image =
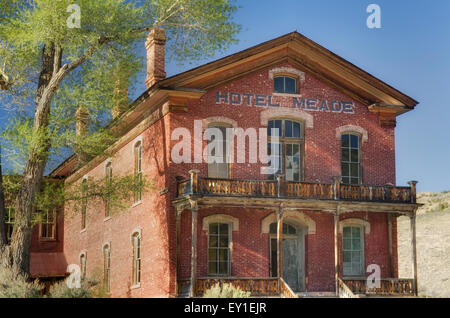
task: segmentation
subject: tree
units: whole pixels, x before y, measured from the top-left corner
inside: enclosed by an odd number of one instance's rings
[[[70,150],[87,154],[87,159],[100,153],[115,139],[109,128],[97,129],[105,126],[114,103],[114,86],[116,75],[134,78],[141,67],[141,62],[136,52],[137,45],[142,45],[146,33],[154,28],[164,28],[168,38],[167,49],[176,61],[184,61],[211,55],[234,42],[240,27],[232,21],[232,15],[237,9],[232,0],[143,0],[137,1],[115,0],[77,0],[80,11],[80,28],[74,23],[67,23],[77,11],[67,12],[72,0],[9,0],[0,2],[0,97],[4,105],[15,112],[4,134],[8,160],[12,161],[21,174],[15,199],[15,223],[11,245],[7,246],[0,240],[0,249],[16,273],[27,274],[29,267],[29,249],[37,198],[42,191],[44,171],[52,161],[59,158]],[[80,140],[75,133],[75,115],[79,110],[89,114],[89,136]]]

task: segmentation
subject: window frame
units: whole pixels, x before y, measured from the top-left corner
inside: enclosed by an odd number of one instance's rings
[[[355,224],[350,224],[342,227],[342,271],[343,277],[364,277],[365,257],[365,230],[364,226]],[[359,228],[360,237],[359,235],[360,243],[360,248],[358,252],[360,252],[360,257],[359,272],[354,274],[352,266],[352,259],[348,262],[344,262],[344,252],[356,252],[353,248],[349,249],[345,249],[344,242],[345,238],[344,236],[345,228],[350,228],[351,235],[349,240],[353,241],[353,232],[352,228]],[[345,273],[345,267],[344,263],[350,263],[351,273]]]
[[[269,144],[271,144],[272,138],[269,134],[269,130],[270,122],[275,121],[281,121],[281,135],[279,139],[281,146],[281,174],[285,176],[285,181],[292,182],[301,182],[304,180],[305,168],[304,170],[305,160],[305,123],[297,119],[292,119],[284,117],[279,118],[275,117],[269,119],[267,123],[267,129],[268,155],[269,153]],[[292,145],[294,144],[299,145],[300,156],[299,161],[299,180],[287,180],[286,175],[286,161],[287,145]],[[286,120],[300,125],[300,137],[286,137]],[[268,177],[269,180],[276,180],[276,174],[269,174]]]
[[[103,255],[103,288],[104,286],[106,292],[110,294],[111,278],[111,248],[109,243],[105,244],[102,249]]]
[[[5,232],[7,240],[8,243],[12,242],[11,241],[14,228],[15,220],[15,208],[10,206],[7,206],[5,210],[6,210],[5,221]],[[12,217],[10,216],[13,215]],[[11,212],[12,210],[12,214]]]
[[[140,286],[142,275],[142,241],[141,234],[139,231],[135,231],[132,235],[131,237],[132,241],[133,255],[132,262],[132,287]],[[136,238],[138,241],[138,253],[136,253]]]
[[[277,94],[290,94],[294,95],[299,94],[299,77],[292,74],[277,73],[279,74],[274,74],[273,79],[273,92]],[[288,78],[294,80],[294,84],[295,90],[294,92],[287,92],[286,89],[286,78]],[[278,78],[283,78],[283,91],[277,91],[275,87],[275,80]]]
[[[57,233],[56,234],[57,220],[57,213],[56,209],[51,209],[40,213],[44,213],[44,218],[46,219],[42,219],[40,224],[39,227],[39,240],[42,241],[55,241]],[[48,228],[50,226],[51,226],[52,236],[45,236],[44,238],[44,226],[47,227],[46,231],[45,232],[48,233]],[[52,223],[49,223],[48,220],[49,215],[52,215]]]
[[[224,139],[225,143],[224,148],[223,158],[225,162],[221,163],[207,163],[207,168],[208,178],[221,179],[229,179],[231,178],[231,174],[232,168],[231,160],[229,160],[228,156],[231,152],[230,153],[230,148],[231,144],[227,134],[227,129],[233,127],[230,124],[221,122],[215,122],[213,123],[209,123],[207,127],[208,129],[211,128],[217,128],[221,129],[223,128],[225,132]],[[221,176],[220,177],[216,176],[219,174],[214,175],[212,174],[212,170],[210,168],[211,164],[216,166],[216,171],[218,171],[217,166],[219,165],[223,165],[227,169],[225,177]],[[208,145],[210,141],[208,139],[207,141],[207,145]]]
[[[363,183],[362,164],[362,136],[360,133],[352,132],[345,132],[341,134],[340,141],[340,160],[341,178],[340,183],[347,185],[359,185]],[[358,137],[358,162],[353,162],[351,159],[351,151],[357,149],[351,146],[351,136],[355,136]],[[358,177],[354,177],[351,172],[351,164],[358,164]],[[347,135],[349,136],[349,143],[348,147],[343,147],[343,137]],[[343,153],[344,149],[349,151],[349,156],[348,161],[343,161]],[[345,176],[343,174],[343,165],[348,164],[349,174]],[[358,183],[352,183],[352,179],[358,179]],[[348,183],[344,182],[344,178],[348,178]]]
[[[87,254],[84,250],[83,252],[81,252],[79,256],[80,268],[80,274],[82,279],[86,277],[87,259]],[[81,260],[84,259],[84,262]]]
[[[108,194],[106,195],[105,210],[105,218],[107,218],[111,217],[111,192],[110,194],[112,182],[113,172],[112,162],[110,161],[106,164],[105,168],[105,172],[106,184],[108,188]]]
[[[82,200],[81,205],[81,229],[82,231],[86,230],[87,226],[87,218],[88,198],[88,189],[89,187],[88,182],[88,178],[83,178],[81,185]]]
[[[232,277],[232,234],[233,228],[232,223],[226,222],[212,222],[208,224],[207,243],[207,273],[208,277]],[[210,273],[210,262],[211,262],[209,254],[210,249],[217,249],[215,250],[220,251],[220,249],[227,249],[228,251],[227,269],[227,273],[223,274],[218,273],[220,270],[219,260],[220,258],[220,254],[218,251],[217,255],[216,259],[214,260],[217,264],[216,273]],[[220,247],[219,241],[220,235],[220,225],[227,225],[228,229],[228,247]],[[210,241],[211,235],[217,236],[218,240],[217,241],[217,247],[211,248],[210,245]],[[210,227],[213,225],[218,225],[219,230],[219,234],[211,234]]]
[[[138,183],[142,183],[142,155],[143,147],[142,140],[140,140],[135,143],[133,147],[134,155],[134,171],[135,181]],[[138,187],[140,188],[134,190],[134,203],[136,204],[141,202],[142,200],[142,188]]]

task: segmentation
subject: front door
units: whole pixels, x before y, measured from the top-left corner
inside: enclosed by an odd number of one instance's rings
[[[295,291],[299,291],[299,278],[300,268],[299,255],[300,251],[298,242],[298,238],[287,238],[283,240],[282,248],[283,268],[283,278],[288,285]]]
[[[288,285],[295,291],[304,291],[304,256],[303,239],[300,231],[296,231],[296,235],[284,235],[282,246],[283,268],[283,278]],[[271,271],[272,277],[276,277],[278,275],[277,270],[277,241],[276,237],[272,236],[270,241],[271,255]]]

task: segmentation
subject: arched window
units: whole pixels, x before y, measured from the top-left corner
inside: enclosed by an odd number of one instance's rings
[[[351,133],[347,133],[341,135],[341,168],[342,184],[360,184],[361,180],[361,164],[360,157],[361,159],[360,148],[360,135]]]
[[[80,254],[80,264],[81,278],[85,278],[86,276],[86,252],[84,252]]]
[[[302,156],[304,144],[303,131],[303,125],[299,122],[283,119],[268,120],[268,157],[273,156],[278,163],[276,164],[269,160],[269,166],[278,168],[269,175],[269,179],[275,179],[275,175],[280,174],[284,174],[287,181],[301,181],[302,175]],[[272,135],[272,129],[276,129],[276,135]],[[275,136],[279,136],[279,140],[275,141]]]
[[[286,93],[295,94],[298,92],[297,87],[297,79],[293,77],[284,75],[282,76],[275,76],[274,79],[274,92],[279,93]]]
[[[228,151],[229,143],[226,132],[230,125],[224,124],[209,124],[208,129],[208,177],[213,178],[229,178],[229,168]]]
[[[110,217],[111,215],[111,201],[112,181],[112,163],[110,162],[108,163],[107,163],[105,171],[106,175],[106,184],[108,193],[107,193],[106,197],[105,216],[106,217]]]
[[[82,230],[86,228],[87,211],[88,199],[88,181],[86,177],[82,182],[81,187],[82,198],[81,201],[81,227]]]
[[[297,233],[297,229],[293,226],[287,223],[283,223],[283,227],[282,231],[283,235],[296,235]],[[270,232],[268,233],[276,235],[277,233],[277,223],[271,223],[270,226]]]
[[[103,281],[104,287],[106,292],[110,292],[110,255],[111,253],[110,246],[109,244],[105,244],[103,248],[104,268],[104,274]]]
[[[224,223],[209,223],[208,238],[208,275],[213,276],[230,276],[231,270],[231,262],[230,249],[231,235],[230,224]]]
[[[344,226],[342,232],[343,260],[343,276],[363,276],[364,272],[363,266],[364,262],[364,257],[363,253],[364,249],[364,244],[363,237],[364,231],[361,226],[351,225],[353,226]]]
[[[135,203],[140,202],[142,198],[142,187],[141,189],[142,181],[142,142],[140,141],[135,144],[134,149],[134,155],[135,161],[134,172],[137,188],[135,191],[134,199]]]
[[[133,254],[133,285],[137,285],[140,284],[141,278],[141,236],[139,232],[135,232],[132,236]]]

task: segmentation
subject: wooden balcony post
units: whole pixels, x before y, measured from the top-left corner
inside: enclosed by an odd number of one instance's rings
[[[340,183],[341,177],[339,176],[334,176],[332,177],[333,183],[333,192],[334,200],[338,200],[340,195]]]
[[[197,271],[197,235],[198,209],[196,204],[194,204],[191,208],[192,220],[191,243],[191,280],[190,293],[190,297],[195,297],[196,293],[195,287],[196,285]]]
[[[335,281],[336,295],[339,296],[339,245],[338,241],[339,225],[339,206],[334,214],[334,249],[335,277]]]
[[[411,253],[412,273],[414,281],[414,293],[417,297],[418,293],[417,272],[417,263],[416,244],[416,209],[410,217],[410,225],[411,247]]]
[[[394,272],[393,253],[393,244],[392,227],[392,223],[393,217],[391,213],[388,213],[387,215],[388,241],[389,261],[389,268],[390,278],[393,278],[394,276]]]
[[[197,193],[198,187],[198,178],[199,170],[193,169],[189,171],[190,175],[190,177],[191,193],[193,194]]]
[[[283,269],[282,250],[283,230],[283,211],[281,207],[277,212],[277,272],[278,278],[282,278],[283,276]]]
[[[182,292],[179,290],[178,281],[180,277],[181,259],[181,215],[183,208],[179,207],[176,207],[175,214],[176,212],[176,295],[178,295]]]
[[[410,185],[411,189],[411,203],[416,203],[416,184],[419,182],[417,181],[409,181],[408,184]]]
[[[277,181],[277,196],[280,197],[281,197],[283,193],[282,192],[283,175],[276,175]]]

